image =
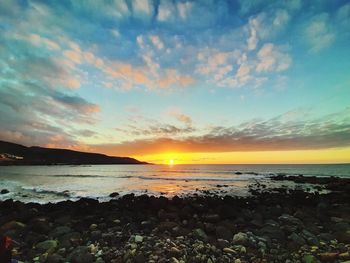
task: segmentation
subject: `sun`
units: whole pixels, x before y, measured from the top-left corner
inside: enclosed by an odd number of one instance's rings
[[[174,160],[172,159],[169,160],[169,165],[173,165],[174,164]]]

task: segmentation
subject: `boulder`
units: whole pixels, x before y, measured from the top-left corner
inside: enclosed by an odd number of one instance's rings
[[[246,233],[240,232],[236,234],[233,237],[232,243],[236,245],[244,245],[248,244],[249,240],[248,235]]]
[[[69,262],[74,263],[93,263],[94,259],[94,257],[89,251],[88,247],[82,246],[78,246],[80,247],[75,248],[70,254],[68,258]]]
[[[194,230],[193,229],[193,233],[194,237],[198,239],[203,241],[207,241],[208,240],[208,236],[207,235],[202,229],[198,228]]]
[[[43,241],[36,244],[35,247],[38,251],[42,253],[46,252],[47,253],[51,253],[55,251],[58,246],[58,242],[55,240],[45,240],[47,241]]]
[[[215,230],[216,235],[217,239],[220,239],[231,240],[233,236],[233,234],[231,230],[223,226],[217,226]]]

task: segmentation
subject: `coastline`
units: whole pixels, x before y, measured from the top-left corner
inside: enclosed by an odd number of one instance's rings
[[[169,198],[162,197],[125,195],[104,203],[91,199],[81,199],[75,202],[69,201],[45,205],[8,200],[0,202],[0,233],[8,235],[20,244],[14,246],[13,258],[26,262],[99,262],[206,262],[257,262],[350,262],[350,193],[349,189],[350,183],[348,179],[313,178],[313,183],[322,184],[333,191],[325,194],[300,190],[288,190],[284,188],[266,189],[263,185],[255,186],[251,197],[222,196],[211,194],[194,196]],[[301,180],[306,177],[290,177],[275,177],[281,180]],[[312,179],[305,179],[305,184]]]

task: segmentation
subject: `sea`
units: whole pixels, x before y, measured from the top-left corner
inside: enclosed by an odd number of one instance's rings
[[[242,196],[250,195],[249,186],[259,183],[272,188],[278,186],[275,184],[286,184],[285,181],[274,181],[269,178],[278,174],[289,175],[350,177],[350,164],[316,164],[303,165],[298,165],[81,165],[77,166],[67,165],[35,166],[0,166],[0,190],[7,189],[9,193],[0,194],[0,200],[10,199],[19,200],[23,202],[52,203],[68,200],[77,200],[83,197],[96,199],[102,202],[110,200],[110,193],[117,193],[121,196],[132,193],[136,195],[143,195],[143,194],[169,197],[209,193]],[[289,187],[307,187],[307,185],[295,185],[288,181]]]

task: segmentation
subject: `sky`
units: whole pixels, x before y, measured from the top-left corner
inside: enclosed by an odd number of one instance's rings
[[[92,0],[78,1],[0,0],[0,139],[30,146],[34,145],[97,152],[118,156],[128,156],[155,163],[168,163],[171,159],[175,163],[333,163],[350,162],[350,5],[349,1],[327,0],[304,1],[298,0],[258,0],[254,1],[204,0]]]

